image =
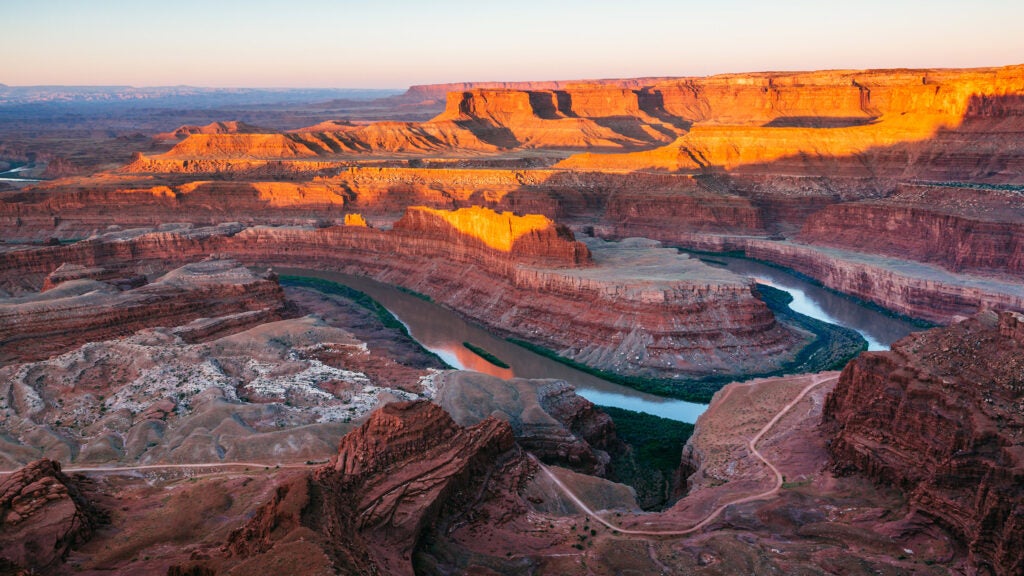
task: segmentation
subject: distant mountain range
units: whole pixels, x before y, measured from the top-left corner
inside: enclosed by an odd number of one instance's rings
[[[9,86],[0,83],[0,106],[19,105],[43,105],[54,104],[137,105],[141,107],[159,108],[184,107],[195,108],[279,104],[307,104],[331,100],[364,101],[400,94],[402,90],[364,89],[215,88],[207,88],[188,86],[146,87],[116,86]]]

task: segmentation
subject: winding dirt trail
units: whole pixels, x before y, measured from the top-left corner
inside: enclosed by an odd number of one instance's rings
[[[778,412],[747,444],[752,454],[772,470],[775,476],[775,485],[770,489],[760,493],[736,499],[719,506],[698,523],[686,529],[662,531],[626,529],[613,524],[603,518],[587,505],[546,466],[528,452],[529,456],[547,476],[576,505],[586,514],[610,529],[625,534],[651,536],[677,536],[691,534],[701,529],[713,521],[729,506],[767,498],[777,493],[783,484],[783,477],[780,471],[757,450],[756,445],[771,428],[795,406],[814,388],[824,383],[836,380],[838,375],[825,376],[815,375],[810,383],[791,401]],[[245,468],[269,468],[284,469],[307,468],[322,465],[322,463],[312,464],[299,463],[277,464],[246,462],[224,463],[162,464],[116,467],[92,467],[62,468],[63,472],[91,472],[96,473],[140,471],[145,470]],[[15,471],[2,471],[0,476],[8,475]],[[735,388],[731,388],[723,399],[727,398]]]
[[[623,534],[654,536],[677,536],[691,534],[705,527],[715,519],[729,506],[767,498],[776,494],[783,486],[783,474],[757,450],[756,445],[768,431],[813,389],[822,384],[837,380],[839,375],[814,375],[810,383],[790,402],[779,411],[747,444],[751,452],[775,474],[775,485],[770,489],[760,493],[736,499],[719,506],[698,523],[686,529],[680,530],[657,531],[628,529],[617,526],[604,519],[588,506],[548,468],[531,454],[530,456],[540,468],[565,494],[569,499],[588,515],[608,528]],[[732,392],[733,388],[726,392],[726,397]]]
[[[220,463],[173,464],[161,464],[115,467],[62,467],[61,471],[65,473],[84,473],[127,472],[149,470],[194,469],[249,468],[289,469],[308,468],[323,465],[325,461],[314,464],[296,463],[276,464],[245,462],[222,462]],[[0,476],[13,474],[16,470],[0,471]]]

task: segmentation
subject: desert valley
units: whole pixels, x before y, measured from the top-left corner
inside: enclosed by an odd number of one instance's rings
[[[335,98],[316,92],[243,104],[219,93],[165,95],[144,107],[117,101],[139,93],[0,92],[0,574],[271,574],[1024,574],[1024,65],[988,68],[774,72],[583,81],[439,84]]]

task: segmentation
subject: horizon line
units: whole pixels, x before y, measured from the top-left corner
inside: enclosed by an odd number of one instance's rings
[[[328,90],[337,90],[398,91],[420,86],[434,86],[451,84],[524,83],[579,83],[624,80],[661,80],[709,78],[720,76],[816,73],[823,72],[887,72],[910,71],[991,70],[1003,68],[1024,67],[1024,61],[1011,64],[967,67],[943,66],[915,67],[911,66],[851,68],[789,69],[754,70],[721,72],[709,74],[616,76],[580,78],[508,80],[458,80],[408,84],[398,87],[362,86],[352,87],[330,86],[291,86],[243,85],[219,86],[196,84],[157,84],[145,85],[123,84],[10,84],[0,81],[0,87],[25,89],[32,88],[124,88],[141,90],[152,89],[187,88],[209,90],[265,90],[269,91]]]

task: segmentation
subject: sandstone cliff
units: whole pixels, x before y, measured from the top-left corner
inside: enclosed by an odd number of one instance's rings
[[[556,224],[546,217],[537,214],[518,216],[509,212],[497,213],[486,208],[474,207],[451,211],[437,210],[424,207],[410,207],[401,219],[394,223],[393,229],[408,237],[438,239],[441,246],[451,246],[453,259],[463,260],[467,259],[459,252],[470,251],[507,253],[509,260],[544,265],[575,267],[589,264],[592,259],[586,245],[576,241],[572,232],[564,226]]]
[[[348,574],[413,574],[412,554],[426,531],[446,514],[471,512],[467,507],[514,493],[532,468],[514,442],[510,427],[493,417],[467,429],[456,425],[442,409],[428,402],[392,403],[373,413],[363,426],[345,437],[332,461],[309,476],[279,488],[274,498],[259,510],[254,518],[231,536],[226,548],[229,553],[264,565],[295,553],[296,540],[303,539],[326,555],[333,570]]]
[[[2,252],[7,272],[4,282],[44,276],[65,261],[87,266],[121,264],[131,269],[151,267],[175,257],[180,263],[213,253],[230,255],[248,263],[334,269],[369,276],[427,294],[437,301],[506,334],[528,340],[584,364],[625,375],[648,378],[687,380],[771,371],[780,368],[806,339],[775,321],[771,311],[754,295],[752,282],[679,254],[655,242],[636,240],[614,244],[590,239],[586,248],[543,219],[526,220],[543,224],[511,243],[512,253],[492,248],[472,237],[455,236],[457,229],[447,220],[473,222],[480,211],[456,212],[443,217],[431,211],[413,210],[407,221],[390,231],[351,226],[311,229],[226,226],[219,229],[170,228],[160,233],[127,232],[67,246]],[[507,241],[514,237],[520,217],[494,215],[498,222],[513,223]],[[594,264],[579,268],[589,253]]]
[[[799,236],[800,241],[935,263],[955,271],[978,271],[996,273],[1024,274],[1024,205],[1019,191],[972,188],[968,186],[942,187],[915,185],[901,185],[893,195],[883,199],[838,204],[827,207],[806,222]]]
[[[193,125],[183,125],[170,132],[157,134],[154,139],[160,141],[181,140],[193,134],[256,134],[267,131],[256,126],[251,125],[244,122],[234,121],[218,121],[203,126]]]
[[[895,344],[890,352],[864,354],[847,366],[824,408],[823,427],[832,438],[830,449],[834,469],[845,473],[860,472],[881,483],[893,484],[905,490],[911,506],[953,532],[968,546],[973,564],[997,574],[1019,574],[1024,568],[1024,423],[1024,340],[1021,328],[1024,320],[1019,314],[986,312],[951,326],[914,334]]]
[[[557,91],[479,90],[449,93],[445,111],[431,122],[456,122],[504,148],[599,148],[612,149],[633,148],[669,142],[683,130],[669,119],[664,120],[641,109],[637,93],[631,90],[615,87],[592,85]]]
[[[991,151],[992,143],[981,134],[988,132],[1019,132],[1020,93],[1024,92],[1024,70],[1020,67],[955,71],[834,71],[796,74],[774,73],[736,75],[663,83],[651,88],[660,93],[664,109],[695,125],[689,132],[663,148],[620,155],[582,154],[559,164],[563,167],[579,169],[639,169],[694,170],[718,169],[761,172],[796,170],[801,174],[904,175],[908,168],[931,178],[944,173],[944,180],[958,180],[957,175],[979,177],[991,182],[1015,176],[1010,166],[1020,165],[1020,150],[1016,143],[1000,147],[1002,163],[996,173],[984,173],[984,151]]]
[[[6,573],[35,573],[41,570],[51,571],[60,566],[72,548],[89,540],[104,519],[104,514],[87,499],[83,492],[81,478],[70,478],[62,473],[59,463],[44,459],[28,464],[0,481],[0,569]]]
[[[343,154],[429,152],[457,149],[479,151],[496,151],[496,145],[456,122],[439,120],[426,123],[380,122],[367,125],[336,125],[325,131],[303,130],[285,134],[279,133],[246,134],[232,133],[192,133],[169,151],[156,157],[161,160],[188,159],[299,159]]]
[[[153,283],[121,292],[113,285],[89,279],[70,280],[42,294],[0,300],[0,362],[4,363],[45,358],[89,342],[132,333],[144,327],[162,325],[176,326],[200,318],[254,311],[261,320],[280,318],[285,300],[280,287],[273,279],[257,275],[231,261],[212,260],[190,264],[165,275]]]
[[[1011,275],[991,276],[950,272],[941,267],[894,257],[794,242],[753,237],[716,234],[699,234],[677,231],[660,232],[664,227],[649,227],[653,236],[668,236],[669,241],[697,250],[714,252],[727,251],[742,251],[748,257],[779,265],[809,277],[829,288],[904,315],[937,323],[946,324],[984,308],[996,308],[1024,312],[1024,287]]]

